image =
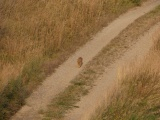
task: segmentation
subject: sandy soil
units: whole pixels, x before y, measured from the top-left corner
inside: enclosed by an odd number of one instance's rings
[[[153,39],[156,32],[160,31],[160,23],[158,23],[158,24],[154,26],[149,30],[142,36],[139,38],[138,42],[127,51],[122,58],[119,59],[113,64],[108,67],[103,74],[97,81],[98,82],[94,84],[98,85],[94,87],[87,96],[83,97],[81,100],[76,106],[79,106],[79,108],[77,108],[69,112],[71,113],[67,114],[65,120],[89,120],[91,115],[95,112],[96,108],[100,106],[102,103],[108,99],[108,95],[110,95],[118,84],[119,84],[120,81],[117,81],[119,76],[119,70],[127,64],[129,65],[129,63],[134,61],[135,60],[140,61],[146,56],[150,49],[153,45]]]
[[[55,73],[54,73],[43,82],[42,85],[37,88],[26,101],[26,105],[21,108],[11,119],[12,120],[40,120],[42,115],[38,114],[39,110],[44,109],[46,109],[47,106],[51,101],[54,97],[54,96],[63,91],[69,85],[71,80],[77,75],[80,73],[80,72],[84,67],[93,57],[97,55],[100,50],[104,47],[114,38],[124,29],[136,19],[141,16],[150,11],[160,4],[160,0],[149,0],[151,1],[146,3],[140,7],[135,8],[127,13],[122,15],[101,31],[94,37],[92,41],[88,42],[87,44],[83,46],[73,55],[57,69]],[[81,68],[77,68],[76,61],[79,56],[83,57],[84,61],[84,63],[82,67]],[[70,116],[69,120],[71,120],[72,116],[72,115],[68,115]],[[72,119],[75,120],[80,120],[78,119]],[[74,116],[74,112],[73,111],[73,116]]]

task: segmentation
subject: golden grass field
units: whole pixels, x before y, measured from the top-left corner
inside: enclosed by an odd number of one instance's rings
[[[97,56],[86,65],[84,70],[77,76],[72,80],[71,85],[70,85],[62,92],[57,95],[48,106],[48,110],[43,110],[43,109],[38,112],[44,116],[44,120],[49,120],[53,119],[57,120],[62,119],[69,114],[66,113],[74,112],[74,109],[76,109],[81,106],[76,105],[81,101],[81,98],[86,97],[86,95],[90,94],[96,85],[96,84],[99,80],[97,79],[101,77],[105,71],[106,68],[108,67],[117,60],[122,57],[127,50],[129,50],[130,46],[133,46],[135,42],[136,42],[140,39],[137,39],[144,34],[146,32],[153,26],[159,22],[160,16],[160,5],[159,7],[139,18],[131,24],[125,29],[115,38],[105,47],[103,49]],[[103,110],[101,110],[97,109],[96,113],[98,113]],[[93,120],[100,120],[97,117]],[[97,106],[99,106],[98,103]],[[88,114],[87,111],[86,114]]]
[[[135,5],[129,0],[80,0],[76,1],[70,0],[65,1],[61,0],[52,1],[50,0],[33,0],[35,1],[27,0],[18,1],[6,0],[1,0],[0,3],[0,40],[0,83],[3,86],[7,84],[8,80],[13,79],[20,75],[25,65],[30,63],[33,61],[42,62],[41,64],[47,61],[53,60],[53,59],[58,57],[59,53],[62,53],[66,51],[73,51],[80,46],[86,42],[88,37],[99,30],[106,22],[111,20],[128,9]],[[25,82],[28,80],[22,80]]]
[[[84,44],[97,32],[118,16],[134,6],[138,5],[145,0],[89,0],[76,0],[78,1],[70,0],[65,1],[63,0],[58,0],[54,1],[50,0],[22,0],[18,1],[6,0],[1,0],[0,3],[0,70],[0,93],[1,97],[0,104],[1,115],[0,119],[8,119],[24,104],[24,99],[31,93],[34,88],[41,83],[44,78],[52,73],[56,67],[62,63],[72,53],[78,48]]]

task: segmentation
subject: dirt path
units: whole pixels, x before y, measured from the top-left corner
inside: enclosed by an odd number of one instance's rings
[[[156,34],[154,33],[160,31],[160,23],[159,23],[153,27],[142,36],[141,36],[136,44],[137,45],[132,46],[130,50],[127,51],[121,59],[119,59],[113,64],[106,69],[104,74],[96,81],[98,82],[94,84],[98,85],[94,87],[87,96],[83,97],[81,100],[76,106],[79,106],[79,108],[75,108],[74,110],[70,111],[70,113],[65,116],[67,117],[63,120],[89,120],[92,113],[93,114],[95,112],[96,108],[106,100],[109,93],[110,94],[112,92],[116,85],[118,81],[115,80],[118,80],[118,70],[123,66],[126,64],[128,64],[134,60],[136,60],[135,59],[139,61],[143,59],[146,56],[150,49],[153,45],[153,36]]]
[[[77,75],[79,74],[79,73],[90,60],[104,47],[114,38],[124,29],[136,19],[141,16],[148,12],[160,4],[160,0],[151,0],[151,1],[142,6],[132,10],[121,16],[110,24],[109,26],[105,28],[93,38],[93,40],[89,42],[80,49],[64,63],[60,66],[52,76],[48,77],[38,89],[34,91],[32,95],[26,100],[26,104],[16,115],[11,118],[13,120],[40,120],[41,118],[40,114],[38,114],[38,110],[45,109],[54,97],[56,95],[61,92],[69,85],[71,80]],[[84,59],[84,64],[82,68],[78,69],[76,66],[76,61],[79,56],[82,56]]]

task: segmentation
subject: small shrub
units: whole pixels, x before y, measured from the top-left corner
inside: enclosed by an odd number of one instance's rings
[[[24,99],[27,94],[22,84],[21,79],[19,76],[16,80],[11,80],[7,86],[1,94],[0,97],[1,95],[0,106],[0,120],[6,120],[10,118],[10,116],[12,116],[23,104],[24,106]]]
[[[142,5],[141,4],[141,0],[131,0],[131,2],[138,6]]]

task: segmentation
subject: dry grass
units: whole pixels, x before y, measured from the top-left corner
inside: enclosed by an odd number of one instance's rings
[[[87,38],[100,29],[104,25],[115,18],[117,16],[125,11],[129,8],[134,6],[133,2],[129,0],[86,0],[88,1],[80,0],[76,1],[72,0],[66,0],[68,1],[60,0],[53,1],[51,0],[33,0],[35,1],[27,0],[18,1],[6,0],[1,0],[0,3],[0,57],[0,64],[1,66],[0,71],[4,73],[3,71],[7,71],[7,66],[11,66],[14,70],[18,68],[14,65],[19,63],[22,68],[26,63],[30,62],[34,59],[40,58],[44,58],[44,61],[51,61],[47,59],[52,59],[56,58],[62,52],[65,57],[65,51],[73,51],[87,41]],[[16,76],[21,73],[22,69],[19,69],[16,74],[12,76],[12,72],[8,77],[12,78]],[[0,81],[6,81],[6,78],[0,76]]]
[[[0,119],[6,120],[12,115],[24,104],[24,100],[32,91],[46,76],[51,74],[58,65],[62,63],[65,59],[79,47],[87,42],[91,36],[105,26],[111,21],[127,10],[137,5],[137,3],[132,0],[76,0],[66,0],[68,1],[60,0],[55,1],[51,0],[23,0],[19,1],[5,0],[0,0],[0,67],[0,88],[1,94],[0,107],[1,112]],[[20,98],[22,98],[20,103],[15,101]]]
[[[105,68],[109,66],[110,64],[123,55],[126,50],[132,45],[136,42],[137,38],[145,32],[152,26],[159,22],[160,16],[160,7],[158,7],[158,8],[147,14],[136,20],[135,22],[130,25],[123,31],[104,48],[85,68],[71,83],[71,85],[66,88],[63,92],[59,94],[53,99],[51,104],[48,106],[48,110],[44,111],[42,110],[45,116],[44,115],[44,120],[52,120],[50,119],[58,120],[63,119],[66,113],[71,110],[79,106],[75,106],[75,104],[80,100],[82,96],[87,95],[90,90],[94,85],[94,83],[100,75],[104,72]]]
[[[155,44],[153,48],[150,52],[149,55],[146,56],[145,61],[135,61],[126,67],[121,70],[121,77],[119,78],[122,83],[116,94],[113,95],[110,99],[111,102],[105,106],[98,108],[97,111],[101,111],[102,112],[97,112],[92,116],[91,120],[159,120],[160,118],[160,88],[160,62],[159,64],[160,58],[160,39],[158,39],[158,37],[160,38],[159,30],[152,39],[155,40]]]
[[[4,87],[8,84],[8,80],[10,79],[10,76],[15,77],[17,77],[22,70],[23,64],[18,64],[14,65],[8,64],[6,66],[5,64],[5,69],[1,68],[4,70],[0,73],[1,78],[0,81],[0,91],[3,91]]]

